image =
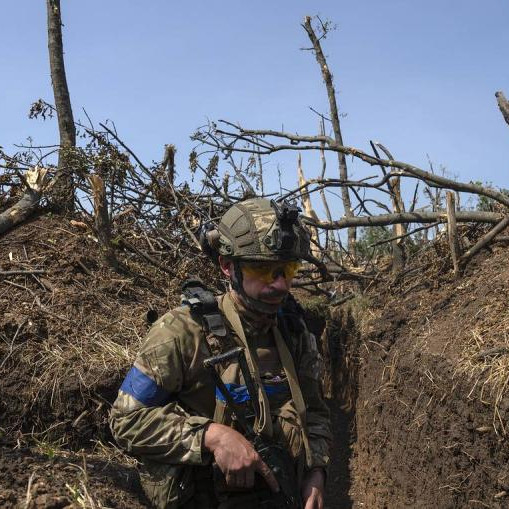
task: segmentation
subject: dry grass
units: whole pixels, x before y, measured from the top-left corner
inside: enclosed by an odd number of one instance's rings
[[[96,440],[94,443],[94,447],[91,456],[96,457],[108,463],[124,465],[128,467],[136,467],[139,462],[132,456],[128,455],[121,449],[111,442],[105,443],[100,440]]]
[[[496,432],[502,435],[506,435],[507,431],[502,412],[507,410],[504,398],[508,394],[509,378],[509,339],[507,332],[509,325],[509,317],[498,315],[499,320],[490,326],[472,330],[469,339],[463,346],[454,375],[455,377],[460,375],[465,377],[471,383],[471,387],[468,398],[479,398],[481,402],[493,408],[493,418],[492,423]]]
[[[59,503],[65,503],[66,505],[83,509],[110,509],[103,505],[99,499],[91,493],[90,485],[85,458],[83,458],[83,467],[76,464],[70,463],[65,467],[69,472],[69,481],[64,483],[68,497],[59,497]],[[40,506],[37,496],[40,486],[46,484],[48,480],[43,480],[40,476],[43,472],[40,467],[36,467],[31,473],[27,484],[26,493],[23,505],[23,509],[34,509]],[[53,503],[48,500],[47,503]],[[39,477],[39,481],[35,480]]]
[[[88,487],[89,483],[87,468],[85,458],[83,460],[83,468],[78,465],[70,464],[79,471],[79,478],[77,485],[66,483],[65,485],[73,501],[79,508],[86,509],[109,509],[102,505],[101,501],[96,497],[91,494]]]
[[[203,268],[207,262],[199,257],[179,259],[171,268],[179,276],[175,279],[129,252],[118,252],[119,257],[128,271],[119,274],[103,264],[96,243],[91,241],[87,233],[75,228],[66,220],[44,216],[36,221],[13,230],[0,243],[0,258],[7,260],[5,268],[43,270],[43,275],[17,275],[0,281],[0,371],[9,412],[3,425],[10,435],[21,428],[25,438],[32,434],[40,438],[58,420],[69,429],[90,422],[104,422],[105,412],[126,371],[133,361],[148,331],[147,312],[154,309],[159,316],[179,304],[179,285],[191,272],[199,272],[208,284],[214,285],[217,274]],[[125,235],[143,251],[151,249],[141,238],[133,237],[126,230]],[[169,251],[166,264],[170,265],[172,255]]]
[[[128,365],[132,363],[141,344],[146,327],[139,319],[137,324],[132,317],[126,317],[116,324],[115,337],[108,336],[104,333],[94,333],[94,327],[84,326],[79,335],[72,337],[61,337],[57,343],[51,337],[38,344],[36,349],[26,348],[22,360],[24,364],[33,366],[32,373],[32,379],[29,386],[34,392],[30,395],[33,402],[42,394],[50,392],[50,405],[61,404],[62,392],[69,390],[69,381],[82,392],[86,392],[106,378],[118,378]]]

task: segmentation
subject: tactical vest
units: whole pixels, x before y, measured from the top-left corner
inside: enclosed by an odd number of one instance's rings
[[[267,391],[261,380],[258,368],[256,354],[247,342],[241,321],[229,298],[223,301],[223,314],[219,308],[218,301],[211,291],[198,279],[189,279],[183,285],[182,303],[190,307],[193,318],[202,323],[207,344],[213,356],[224,353],[238,346],[243,346],[250,371],[257,387],[260,406],[260,419],[255,421],[254,430],[271,438],[273,434],[272,419]],[[310,453],[306,428],[306,409],[296,372],[295,363],[300,356],[299,345],[293,339],[303,332],[305,325],[302,318],[303,310],[290,294],[277,315],[277,326],[273,327],[272,332],[282,366],[286,374],[293,404],[290,408],[280,410],[282,419],[299,420],[301,439],[307,461],[310,457]],[[219,423],[232,425],[232,417],[225,401],[218,395],[215,408],[214,421]],[[219,373],[224,382],[228,385],[228,381],[239,378],[239,365],[234,362],[223,368]],[[240,343],[230,335],[224,319],[230,324]],[[295,414],[295,409],[297,415],[284,415],[284,413]],[[243,402],[241,397],[239,403]]]

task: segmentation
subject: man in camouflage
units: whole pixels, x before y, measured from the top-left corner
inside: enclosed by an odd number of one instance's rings
[[[202,237],[204,250],[210,254],[230,281],[231,291],[217,298],[218,315],[197,316],[188,305],[172,310],[154,324],[134,364],[123,383],[111,412],[110,424],[113,434],[119,445],[141,461],[140,476],[144,490],[156,508],[248,508],[266,507],[267,492],[277,492],[279,488],[276,478],[249,441],[238,431],[227,404],[215,388],[214,379],[202,364],[205,359],[239,345],[244,346],[249,367],[256,384],[260,409],[253,424],[255,431],[283,445],[291,455],[299,482],[303,509],[322,509],[331,435],[329,415],[321,394],[321,363],[314,336],[306,329],[299,307],[288,293],[300,260],[309,252],[309,235],[300,223],[296,208],[284,202],[279,204],[262,199],[250,199],[235,205],[226,212],[217,228],[206,231]],[[245,382],[236,362],[222,369],[221,378],[238,402],[247,400]],[[221,492],[214,484],[212,464],[224,474],[225,485]]]

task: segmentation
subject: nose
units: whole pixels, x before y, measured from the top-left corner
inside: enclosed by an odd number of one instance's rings
[[[270,286],[272,286],[271,287],[280,291],[284,291],[288,292],[290,289],[290,284],[288,280],[281,274],[278,274]]]

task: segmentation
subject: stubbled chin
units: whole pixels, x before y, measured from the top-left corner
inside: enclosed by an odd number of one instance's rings
[[[244,299],[242,295],[237,292],[233,291],[234,295],[234,298],[241,302],[246,308],[257,313],[269,315],[275,314],[279,308],[282,304],[286,295],[282,297],[272,298],[272,300],[268,297],[260,296],[257,298],[249,297],[249,300]]]
[[[267,303],[282,303],[288,294],[288,292],[283,293],[285,294],[276,294],[276,295],[268,293],[266,294],[260,294],[258,298],[260,300]]]
[[[271,310],[270,312],[275,313],[277,312],[279,308],[282,304],[284,299],[284,296],[283,298],[273,299],[274,300],[264,299],[260,299],[260,303],[261,302]]]

